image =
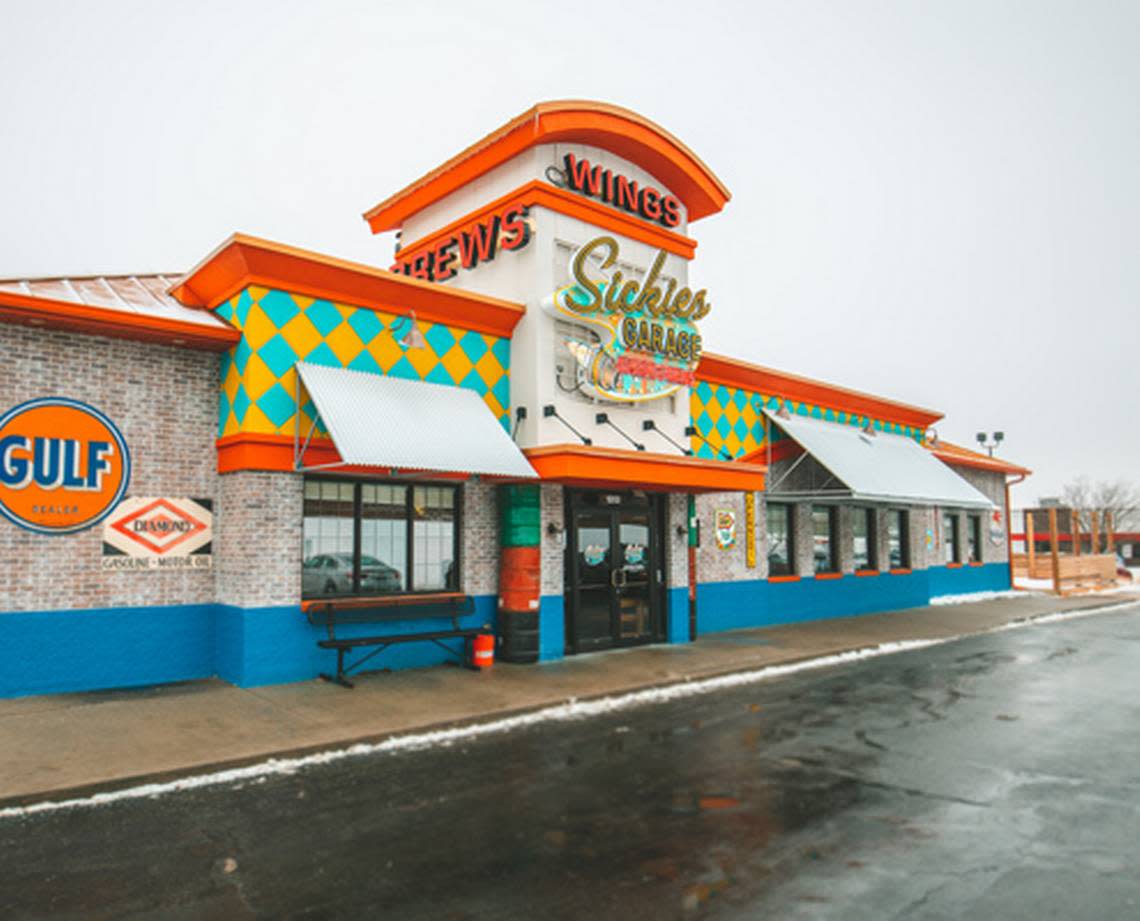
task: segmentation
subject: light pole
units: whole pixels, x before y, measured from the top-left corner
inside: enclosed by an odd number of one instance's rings
[[[988,435],[984,432],[977,432],[976,439],[979,444],[988,451],[989,456],[992,457],[995,449],[999,446],[1004,439],[1004,432],[1000,431],[995,431],[992,436],[993,442],[988,442]]]

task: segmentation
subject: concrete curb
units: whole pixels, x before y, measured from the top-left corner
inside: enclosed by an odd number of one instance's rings
[[[164,771],[125,776],[111,781],[61,787],[0,799],[0,810],[24,808],[36,804],[84,799],[146,785],[161,784],[243,768],[276,760],[293,759],[350,748],[357,745],[373,746],[395,738],[464,728],[527,715],[573,704],[602,700],[789,666],[820,660],[834,656],[876,650],[893,643],[919,642],[940,645],[1013,628],[1030,626],[1039,621],[1110,613],[1140,604],[1136,599],[1101,606],[1077,608],[1012,618],[1003,623],[949,636],[928,638],[902,637],[877,643],[865,643],[788,657],[758,665],[710,670],[610,689],[587,695],[563,697],[523,707],[485,712],[468,718],[424,724],[388,732],[351,736],[331,742],[264,752],[259,754]],[[834,663],[831,667],[839,667],[848,663]]]

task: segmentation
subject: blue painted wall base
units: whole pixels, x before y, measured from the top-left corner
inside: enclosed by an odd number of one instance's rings
[[[690,642],[688,587],[667,589],[667,642],[673,644]]]
[[[540,597],[539,620],[539,661],[551,661],[562,659],[565,654],[565,614],[564,595],[544,595]]]
[[[217,676],[242,687],[298,681],[336,670],[336,652],[318,648],[316,643],[326,632],[309,624],[297,605],[248,609],[219,605],[157,607],[0,613],[0,698],[150,685]],[[397,670],[439,664],[451,658],[434,644],[422,642],[393,646],[369,662],[369,667]],[[449,618],[350,625],[337,629],[338,636],[382,635],[450,628]],[[495,625],[497,599],[493,596],[476,596],[474,613],[460,619],[461,626]]]
[[[846,575],[836,579],[807,578],[786,582],[751,581],[707,583],[698,584],[698,634],[848,616],[926,606],[932,597],[987,591],[999,591],[1011,588],[1007,563],[990,563],[982,566],[936,567],[907,574],[867,576]]]
[[[930,588],[930,597],[989,591],[1003,591],[1012,588],[1009,567],[1006,563],[990,563],[979,566],[968,565],[955,568],[941,566],[929,568]]]
[[[0,698],[140,686],[217,676],[242,687],[298,681],[335,670],[335,652],[316,647],[325,631],[310,625],[297,606],[247,608],[219,605],[176,606],[0,613]],[[906,574],[772,583],[760,580],[700,584],[698,588],[698,634],[924,606],[935,596],[1009,589],[1009,567],[1002,562],[980,566],[938,567]],[[565,656],[565,609],[561,594],[541,597],[539,613],[539,660],[559,660]],[[429,642],[393,646],[368,664],[394,670],[439,664],[450,657]],[[689,640],[687,588],[672,588],[667,593],[667,642],[680,644]],[[450,625],[444,620],[349,625],[337,631],[343,636],[421,631]],[[474,613],[460,621],[465,626],[496,625],[496,596],[477,596]]]
[[[214,605],[144,607],[0,613],[0,696],[7,697],[138,686],[209,677],[214,674]]]

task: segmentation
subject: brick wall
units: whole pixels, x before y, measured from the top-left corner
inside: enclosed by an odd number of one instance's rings
[[[1008,545],[1003,534],[1010,526],[1010,522],[1006,520],[1005,497],[1005,475],[999,473],[963,467],[951,468],[993,502],[997,510],[1002,513],[1003,538],[996,545],[990,538],[990,529],[991,513],[982,512],[982,562],[1008,562]],[[965,545],[965,535],[963,535],[963,548]]]
[[[756,525],[757,533],[756,556],[756,567],[749,569],[746,564],[746,526],[744,493],[740,492],[705,494],[698,496],[696,501],[698,518],[700,522],[700,544],[697,554],[698,582],[723,582],[753,580],[766,577],[766,557],[762,552],[760,539],[763,517],[757,508]],[[715,514],[718,509],[732,510],[736,516],[736,542],[733,547],[723,550],[717,546],[715,531]]]
[[[3,409],[39,396],[64,396],[83,401],[106,413],[124,435],[131,452],[133,469],[128,495],[209,497],[217,503],[219,478],[216,473],[215,440],[219,366],[218,354],[137,342],[0,324],[0,354],[4,354]],[[215,574],[209,570],[101,571],[102,524],[74,535],[41,536],[0,519],[0,553],[5,569],[0,612],[78,608],[205,603],[213,601]]]
[[[302,532],[303,518],[303,477],[297,474],[242,471],[220,476],[219,502],[216,511],[215,568],[217,578],[216,595],[218,603],[247,607],[298,605],[301,595]]]
[[[562,596],[564,592],[565,541],[568,537],[564,529],[565,523],[564,492],[560,485],[542,484],[541,492],[541,594],[545,596],[553,595]],[[549,534],[547,528],[551,523],[561,530],[559,534],[553,535]]]
[[[463,487],[461,550],[461,570],[464,592],[470,595],[496,595],[498,590],[499,541],[498,500],[495,486],[482,483],[468,482]]]
[[[688,583],[688,545],[687,526],[688,496],[683,494],[670,494],[667,498],[667,511],[663,543],[667,549],[667,560],[668,570],[666,581],[669,588],[687,587]],[[683,534],[678,535],[677,530],[678,526],[685,529]]]

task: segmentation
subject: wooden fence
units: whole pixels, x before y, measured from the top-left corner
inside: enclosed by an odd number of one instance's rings
[[[1079,515],[1075,509],[1072,513],[1073,553],[1064,554],[1059,551],[1057,510],[1050,507],[1048,516],[1049,530],[1049,552],[1037,552],[1032,515],[1026,511],[1025,524],[1026,553],[1013,555],[1011,560],[1014,579],[1052,580],[1054,592],[1063,594],[1100,589],[1115,586],[1117,578],[1117,569],[1113,541],[1111,512],[1104,515],[1107,534],[1105,549],[1110,553],[1098,553],[1099,533],[1097,512],[1091,514],[1092,553],[1081,554]]]

